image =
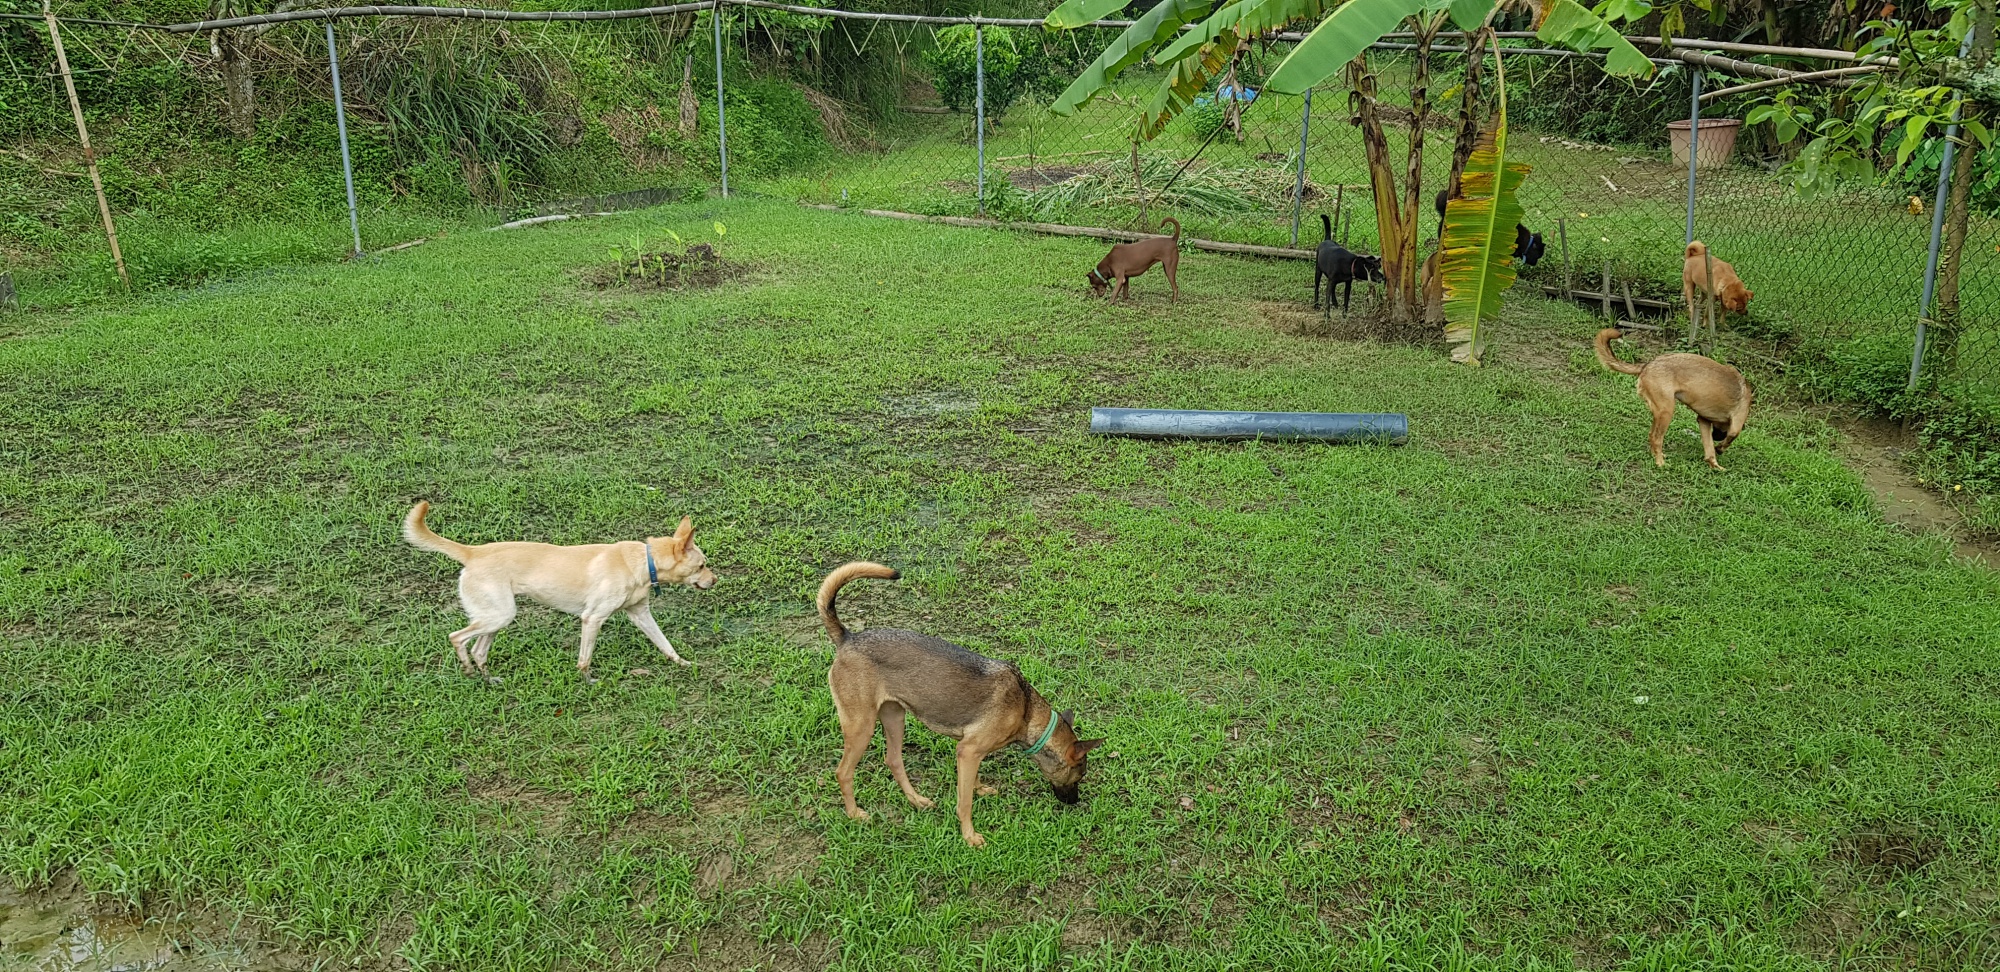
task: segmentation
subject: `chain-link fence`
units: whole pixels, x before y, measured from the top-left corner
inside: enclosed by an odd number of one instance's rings
[[[1307,98],[1259,92],[1255,81],[1221,81],[1154,139],[1135,142],[1136,116],[1161,81],[1160,72],[1137,68],[1072,116],[1055,115],[1031,97],[989,111],[983,144],[974,124],[981,106],[952,100],[921,80],[909,85],[898,122],[874,152],[853,155],[823,172],[774,180],[771,189],[816,203],[1153,231],[1171,216],[1189,237],[1310,250],[1322,236],[1324,214],[1341,243],[1371,253],[1378,237],[1361,137],[1345,86],[1323,86]],[[1702,164],[1690,173],[1686,149],[1595,143],[1575,135],[1558,112],[1533,112],[1514,125],[1509,157],[1533,167],[1519,194],[1531,229],[1543,233],[1547,256],[1523,274],[1523,285],[1611,306],[1615,315],[1665,317],[1686,328],[1681,276],[1692,205],[1692,231],[1756,293],[1748,313],[1725,322],[1740,333],[1780,345],[1874,337],[1910,346],[1921,304],[1935,205],[1931,195],[1872,186],[1804,195],[1771,165],[1730,153],[1746,97],[1705,104],[1693,143]],[[1963,252],[1958,328],[1938,335],[1925,362],[1939,388],[1953,394],[2000,394],[2000,220],[1974,213]],[[1443,98],[1463,75],[1463,54],[1432,54],[1420,215],[1425,240],[1435,239],[1436,219],[1427,203],[1447,181],[1457,118],[1455,98]],[[1400,180],[1412,121],[1408,44],[1386,43],[1375,53],[1378,91]],[[1696,80],[1708,76],[1711,91],[1734,80],[1690,65],[1666,61],[1656,80],[1631,86],[1625,96],[1681,106],[1685,125]],[[1590,63],[1566,52],[1514,50],[1505,55],[1514,79]],[[1075,37],[986,25],[987,45],[1041,45],[1052,62]],[[1241,64],[1246,78],[1260,78],[1290,50],[1283,40],[1255,51]],[[1508,89],[1532,96],[1536,86],[1510,80]],[[1672,143],[1663,126],[1655,143]]]
[[[1378,238],[1361,135],[1346,87],[1328,84],[1306,98],[1259,91],[1260,81],[1288,53],[1295,36],[1261,42],[1153,140],[1135,139],[1137,116],[1161,83],[1160,71],[1141,64],[1074,114],[1056,116],[1045,106],[1125,25],[1119,21],[1070,32],[1044,32],[1036,21],[871,14],[728,0],[618,11],[545,13],[431,9],[429,16],[472,20],[612,20],[576,28],[577,38],[643,17],[676,24],[676,52],[697,52],[662,68],[652,98],[661,117],[680,116],[680,134],[662,140],[639,107],[606,115],[613,139],[678,155],[733,186],[818,204],[1151,231],[1171,216],[1189,238],[1309,250],[1320,240],[1323,215],[1350,249],[1374,253]],[[1909,349],[1923,294],[1935,209],[1933,194],[1867,187],[1803,196],[1769,166],[1714,151],[1731,126],[1696,129],[1716,163],[1690,171],[1683,151],[1592,141],[1586,119],[1538,102],[1550,75],[1591,71],[1588,60],[1566,52],[1526,50],[1517,39],[1505,58],[1514,122],[1509,155],[1533,169],[1520,191],[1528,227],[1543,234],[1547,253],[1521,285],[1611,303],[1615,313],[1682,319],[1680,270],[1692,207],[1693,234],[1735,267],[1755,296],[1748,315],[1728,321],[1742,334],[1779,343],[1873,338]],[[863,124],[851,106],[819,92],[806,92],[825,137],[838,150],[831,161],[788,162],[783,147],[801,119],[771,111],[763,89],[783,82],[752,69],[747,24],[761,10],[814,17],[813,44],[892,54],[899,91],[869,93],[891,120]],[[1956,315],[1934,337],[1925,363],[1936,386],[1956,396],[2000,394],[2000,221],[1974,214],[1963,250]],[[1423,239],[1437,235],[1429,199],[1447,182],[1464,57],[1442,41],[1430,59],[1420,212]],[[453,138],[506,140],[509,88],[532,82],[532,71],[507,79],[505,31],[480,24],[470,62],[450,52],[449,33],[425,41],[438,50],[420,63],[500,77],[490,113]],[[187,58],[218,24],[78,26],[79,44],[113,48],[91,58],[110,76],[148,49]],[[295,61],[338,52],[350,86],[368,95],[349,113],[419,112],[423,104],[396,104],[394,77],[370,75],[372,47],[343,29],[285,49]],[[1410,45],[1388,42],[1371,55],[1398,179],[1412,129]],[[1687,107],[1703,72],[1685,63],[1663,61],[1656,79],[1594,96]],[[365,217],[342,205],[342,160],[330,144],[324,171],[298,174],[360,225],[362,246],[381,245]],[[525,174],[473,153],[456,175],[506,194]],[[283,21],[382,16],[383,8],[308,10],[222,22],[253,30]],[[1740,98],[1704,106],[1703,115],[1740,116]],[[263,70],[299,77],[304,64],[263,63]],[[357,135],[356,154],[382,153],[384,145]],[[415,116],[404,127],[440,123]],[[139,245],[132,260],[154,258]]]

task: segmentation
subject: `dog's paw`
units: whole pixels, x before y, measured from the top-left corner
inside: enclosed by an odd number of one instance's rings
[[[967,831],[963,836],[968,845],[977,848],[985,846],[986,840],[983,836],[976,832]]]
[[[990,785],[980,784],[975,791],[978,796],[996,796],[998,792],[996,788]]]
[[[909,798],[910,804],[920,810],[930,810],[936,805],[932,799],[918,795]]]
[[[692,665],[692,662],[682,657],[676,657],[674,660],[676,664],[682,667],[688,667]]]
[[[861,822],[865,822],[870,819],[870,815],[867,811],[856,808],[845,811],[848,817],[853,820]]]

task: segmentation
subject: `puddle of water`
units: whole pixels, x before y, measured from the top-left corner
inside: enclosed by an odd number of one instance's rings
[[[0,972],[235,972],[263,967],[241,949],[202,940],[192,928],[167,922],[103,914],[81,898],[16,895],[0,889]]]

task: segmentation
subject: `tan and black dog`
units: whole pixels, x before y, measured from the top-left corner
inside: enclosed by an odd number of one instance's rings
[[[578,669],[590,681],[596,635],[612,613],[624,613],[668,659],[682,665],[690,664],[676,652],[650,613],[650,595],[662,584],[685,584],[704,591],[718,583],[700,547],[694,544],[692,518],[683,517],[674,535],[608,544],[561,546],[531,542],[502,542],[477,545],[462,544],[433,533],[425,523],[430,504],[420,501],[406,514],[402,536],[413,546],[446,555],[462,564],[458,593],[470,623],[448,637],[465,672],[498,682],[486,669],[492,639],[515,618],[517,594],[582,619]]]
[[[1699,354],[1677,353],[1663,355],[1642,365],[1630,364],[1617,359],[1610,348],[1610,341],[1623,335],[1617,328],[1600,329],[1594,341],[1597,358],[1603,366],[1615,372],[1637,375],[1636,390],[1653,415],[1649,444],[1657,466],[1664,467],[1664,439],[1678,403],[1686,403],[1696,414],[1706,462],[1717,470],[1723,470],[1716,456],[1732,444],[1745,426],[1754,396],[1751,388],[1737,369]]]
[[[886,628],[850,633],[836,616],[835,601],[842,586],[858,577],[898,579],[898,571],[876,563],[853,562],[836,569],[823,580],[815,604],[836,651],[827,677],[844,740],[843,755],[836,773],[848,817],[865,821],[869,815],[856,805],[854,773],[881,722],[886,745],[886,764],[910,804],[926,810],[935,804],[914,789],[904,768],[902,749],[906,713],[934,731],[957,740],[957,814],[963,838],[974,847],[983,846],[986,839],[974,830],[971,817],[973,796],[995,792],[979,783],[978,772],[983,758],[1013,744],[1024,748],[1051,785],[1057,799],[1074,805],[1086,766],[1086,754],[1103,743],[1102,739],[1078,740],[1072,712],[1057,713],[1025,680],[1015,665],[985,657],[933,636]]]
[[[1093,296],[1103,297],[1107,288],[1114,287],[1113,296],[1129,299],[1129,279],[1140,275],[1157,263],[1161,266],[1170,286],[1172,300],[1178,300],[1177,273],[1181,227],[1177,219],[1168,217],[1161,224],[1173,223],[1173,235],[1159,236],[1115,245],[1089,275],[1089,283]]]

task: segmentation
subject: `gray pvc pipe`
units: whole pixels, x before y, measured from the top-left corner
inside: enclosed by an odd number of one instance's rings
[[[1400,413],[1344,413],[1250,412],[1114,408],[1092,408],[1090,430],[1093,434],[1141,438],[1175,438],[1221,440],[1264,439],[1284,441],[1320,441],[1338,443],[1371,442],[1402,445],[1408,440],[1407,416]]]

